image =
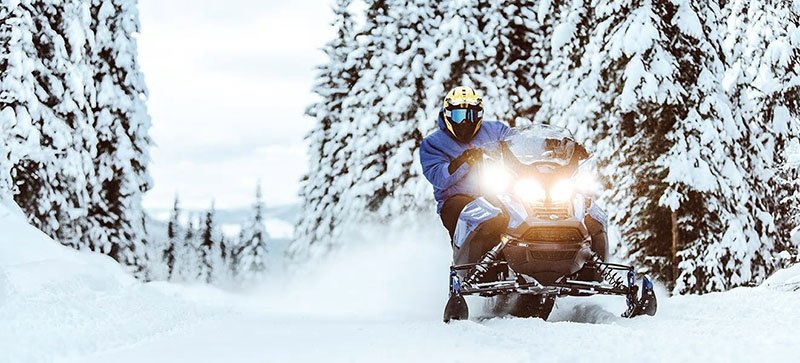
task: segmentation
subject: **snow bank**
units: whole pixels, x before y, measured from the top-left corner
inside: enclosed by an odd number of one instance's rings
[[[44,291],[68,287],[81,289],[85,288],[100,291],[131,285],[135,283],[134,279],[126,274],[116,262],[104,255],[74,251],[55,242],[40,231],[28,224],[19,208],[12,202],[2,202],[0,206],[0,228],[3,232],[3,237],[0,241],[0,289],[6,295],[33,294]],[[4,300],[0,298],[0,307]]]
[[[79,252],[62,246],[28,224],[14,202],[2,201],[0,205],[0,228],[3,232],[0,241],[0,321],[3,327],[0,331],[0,362],[27,362],[48,361],[100,351],[153,337],[187,323],[197,318],[197,308],[140,283],[125,273],[121,266],[107,256],[86,252]]]
[[[786,291],[800,291],[800,264],[795,264],[793,266],[777,271],[764,282],[761,286],[768,288]]]

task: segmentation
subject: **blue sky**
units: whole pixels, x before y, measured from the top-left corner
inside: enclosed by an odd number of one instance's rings
[[[143,201],[148,208],[170,207],[177,192],[186,208],[207,208],[214,199],[218,208],[230,208],[251,204],[257,179],[263,180],[266,203],[273,205],[297,202],[298,180],[306,170],[306,147],[302,139],[314,122],[303,115],[305,107],[316,99],[311,90],[315,74],[314,67],[326,60],[319,48],[333,35],[329,1],[213,0],[139,0],[142,29],[139,39],[140,62],[150,91],[148,106],[152,121],[151,134],[157,145],[152,151],[151,174],[156,184]]]

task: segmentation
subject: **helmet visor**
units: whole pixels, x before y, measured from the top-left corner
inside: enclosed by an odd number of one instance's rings
[[[465,121],[473,123],[479,120],[482,115],[482,111],[474,109],[457,108],[450,110],[446,110],[445,114],[451,122],[456,124],[460,124]]]

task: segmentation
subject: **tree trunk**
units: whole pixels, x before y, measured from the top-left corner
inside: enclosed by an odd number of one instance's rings
[[[679,275],[678,270],[678,259],[677,255],[679,242],[679,236],[677,220],[677,214],[676,210],[671,212],[672,234],[671,273],[670,284],[671,284],[670,289],[672,289],[676,283]]]

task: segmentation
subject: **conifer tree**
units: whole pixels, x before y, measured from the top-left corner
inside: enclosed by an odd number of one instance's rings
[[[0,104],[5,120],[16,119],[17,123],[5,136],[13,145],[28,145],[11,154],[14,199],[27,213],[31,222],[47,234],[66,245],[81,249],[87,248],[111,255],[144,276],[145,258],[160,258],[160,253],[148,253],[140,246],[134,254],[134,245],[143,245],[144,215],[139,202],[149,180],[146,172],[149,122],[144,108],[144,85],[136,60],[135,32],[139,32],[135,1],[125,0],[108,1],[72,0],[49,2],[24,0],[3,3],[3,33],[7,35],[8,43],[4,42],[4,68]]]
[[[480,41],[472,46],[482,50],[481,58],[477,59],[475,73],[469,75],[476,83],[481,90],[486,101],[487,117],[508,122],[511,126],[533,120],[541,106],[545,81],[549,70],[546,66],[551,58],[550,44],[549,39],[552,33],[553,16],[549,13],[555,13],[558,2],[531,0],[516,0],[507,2],[478,1],[477,8],[481,15],[478,21]]]
[[[213,202],[211,207],[205,214],[203,224],[200,230],[199,243],[200,262],[199,269],[199,279],[207,282],[216,281],[218,273],[223,269],[222,252],[222,239],[221,234],[216,223],[216,212]]]
[[[176,264],[173,270],[173,280],[191,282],[197,282],[201,277],[200,267],[202,263],[200,249],[198,231],[195,222],[195,216],[190,216],[187,223],[184,234],[176,248],[177,253],[175,258]]]
[[[425,114],[426,82],[432,72],[424,57],[435,49],[425,39],[439,25],[427,1],[390,0],[373,2],[366,16],[376,20],[368,23],[369,35],[362,44],[370,61],[361,74],[349,97],[354,101],[352,109],[356,112],[354,142],[350,146],[353,150],[345,171],[354,186],[341,190],[344,202],[341,209],[346,221],[382,220],[400,213],[407,208],[417,209],[420,172],[415,166],[415,153],[423,137],[418,125],[422,122],[433,124],[435,120]]]
[[[14,56],[16,61],[26,62],[17,77],[36,80],[33,89],[8,89],[9,93],[21,93],[25,98],[25,107],[31,123],[38,132],[38,145],[34,153],[18,162],[11,173],[17,187],[15,200],[28,214],[30,221],[47,234],[69,246],[80,248],[84,230],[79,222],[86,214],[85,203],[88,198],[86,188],[90,174],[83,169],[87,156],[82,145],[91,143],[90,135],[87,141],[81,140],[83,128],[87,123],[87,94],[91,89],[91,78],[82,62],[88,35],[86,31],[87,20],[79,11],[80,4],[74,1],[63,3],[53,3],[25,1],[15,4],[13,12],[23,16],[25,23],[19,23],[23,38],[16,42],[21,47]]]
[[[158,251],[147,251],[144,217],[141,201],[143,195],[150,187],[151,181],[147,171],[151,141],[148,134],[150,123],[144,102],[147,91],[138,65],[136,40],[134,36],[139,30],[138,13],[135,0],[91,0],[92,23],[96,44],[91,61],[97,92],[93,107],[98,141],[94,165],[99,187],[93,191],[90,219],[97,233],[92,239],[98,249],[103,249],[118,261],[130,266],[142,276],[149,256],[159,255]]]
[[[600,128],[617,140],[608,150],[614,150],[607,174],[615,191],[610,198],[617,211],[613,216],[638,263],[650,266],[651,272],[676,283],[676,292],[700,292],[724,289],[745,282],[750,275],[725,261],[760,264],[761,257],[748,258],[739,252],[731,253],[729,248],[760,236],[751,223],[738,221],[749,217],[741,211],[749,192],[742,184],[741,176],[746,174],[730,155],[741,155],[742,124],[734,119],[721,87],[721,76],[724,66],[720,57],[719,7],[701,2],[679,1],[627,1],[613,4],[601,2],[598,7],[598,31],[589,41],[600,46],[594,59],[600,59],[584,79],[593,84],[602,108],[611,116]]]
[[[214,267],[213,281],[220,283],[230,282],[235,276],[235,271],[232,265],[233,261],[233,256],[231,255],[235,242],[229,239],[224,233],[220,233],[219,241],[220,255],[219,264]]]
[[[264,205],[262,197],[260,182],[256,191],[256,200],[253,206],[252,214],[250,218],[244,226],[241,232],[236,255],[237,267],[237,276],[244,281],[256,279],[267,269],[268,265],[267,257],[268,253],[269,237],[264,222]]]
[[[339,203],[343,186],[349,186],[349,182],[341,173],[350,154],[348,144],[352,142],[352,114],[348,114],[350,106],[344,104],[346,97],[357,81],[361,69],[366,62],[363,48],[357,42],[353,15],[349,12],[350,0],[337,0],[332,7],[335,17],[333,25],[337,30],[336,37],[322,48],[329,60],[320,68],[314,90],[321,100],[307,108],[306,114],[314,118],[317,123],[307,137],[310,146],[309,153],[309,172],[302,182],[300,195],[303,199],[303,214],[297,226],[297,237],[292,243],[288,252],[292,255],[306,255],[310,249],[316,249],[323,252],[329,248],[331,241],[336,238],[336,226],[342,222],[333,207]]]
[[[229,268],[229,272],[228,272],[233,280],[239,280],[242,274],[241,264],[241,260],[244,238],[244,232],[245,226],[243,225],[236,239],[229,241],[226,245],[227,251],[227,264]]]
[[[19,192],[18,185],[20,178],[14,170],[19,171],[18,165],[30,158],[32,153],[38,151],[40,142],[39,130],[34,125],[40,118],[44,107],[37,96],[41,88],[33,73],[37,65],[37,54],[34,42],[35,27],[32,18],[30,3],[12,4],[5,4],[0,9],[0,82],[0,129],[2,137],[0,143],[0,198],[7,198]]]
[[[179,197],[176,195],[167,228],[167,247],[164,251],[163,257],[162,259],[166,265],[167,269],[167,278],[172,279],[176,272],[176,268],[178,249],[182,246],[181,241],[182,235],[179,221],[180,217]]]
[[[544,87],[547,91],[541,94],[542,108],[536,116],[536,121],[564,126],[574,133],[578,139],[590,149],[602,153],[604,147],[596,145],[608,136],[608,132],[600,120],[607,117],[600,104],[610,104],[608,92],[603,92],[597,83],[604,82],[603,75],[593,71],[594,58],[602,45],[594,35],[598,22],[591,0],[566,0],[568,1],[541,2],[537,10],[537,18],[541,23],[539,31],[544,33],[539,39],[550,52],[550,57],[544,64]]]
[[[796,242],[792,242],[791,232],[798,224],[797,214],[798,196],[797,170],[786,166],[786,154],[792,142],[800,136],[800,104],[797,97],[800,91],[800,72],[796,66],[800,60],[799,4],[766,2],[762,1],[731,1],[724,10],[727,27],[723,47],[727,66],[723,84],[735,110],[734,117],[742,120],[748,136],[744,142],[747,148],[737,161],[746,167],[749,175],[749,187],[754,191],[747,205],[756,227],[762,235],[755,253],[762,255],[763,266],[754,266],[753,274],[757,281],[770,273],[778,259],[768,254],[796,250]],[[754,254],[752,247],[747,254]]]

